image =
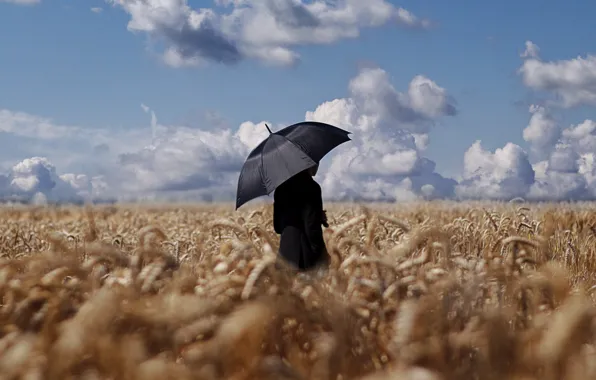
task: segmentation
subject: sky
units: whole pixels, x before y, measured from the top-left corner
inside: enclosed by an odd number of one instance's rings
[[[596,197],[596,24],[596,3],[584,1],[527,0],[522,2],[345,0],[325,1],[285,0],[0,0],[0,197],[37,201],[78,199],[203,200],[233,200],[240,168],[248,153],[267,135],[266,122],[275,130],[306,119],[327,122],[354,133],[351,140],[326,156],[316,177],[326,199],[350,199],[403,201],[440,198],[465,199],[591,200]]]

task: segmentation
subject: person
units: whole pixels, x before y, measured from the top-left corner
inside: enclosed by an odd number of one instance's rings
[[[313,167],[303,171],[292,177],[277,188],[274,193],[273,214],[274,231],[281,235],[279,253],[285,260],[301,271],[307,271],[325,264],[329,259],[323,236],[322,226],[328,227],[326,213],[323,209],[321,187],[313,178],[318,170],[318,164]]]

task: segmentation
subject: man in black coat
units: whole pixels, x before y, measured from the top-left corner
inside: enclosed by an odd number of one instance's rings
[[[321,226],[327,226],[327,218],[322,204],[321,187],[312,177],[317,173],[318,165],[315,166],[296,175],[279,186],[274,192],[274,210],[273,221],[275,232],[281,235],[279,252],[282,257],[300,270],[308,270],[328,261],[328,254],[326,249]]]

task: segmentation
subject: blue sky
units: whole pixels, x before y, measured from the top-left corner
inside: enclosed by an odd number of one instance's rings
[[[50,119],[52,124],[97,129],[121,134],[131,130],[150,130],[150,117],[139,107],[143,102],[155,112],[160,126],[180,125],[207,131],[222,128],[237,129],[245,120],[257,123],[265,120],[283,125],[303,120],[306,112],[327,101],[348,96],[348,85],[362,67],[380,67],[397,91],[404,92],[414,76],[422,74],[447,91],[457,106],[458,114],[436,120],[423,155],[436,163],[436,172],[446,177],[459,177],[464,170],[464,155],[476,140],[481,140],[483,149],[490,152],[511,142],[520,146],[532,160],[530,143],[521,136],[531,117],[528,109],[532,104],[541,105],[556,90],[541,91],[524,84],[522,75],[517,72],[525,61],[520,56],[529,40],[540,47],[540,59],[544,62],[573,59],[596,51],[595,3],[577,0],[568,2],[544,0],[485,2],[474,1],[444,2],[433,0],[386,2],[432,22],[431,28],[401,27],[388,22],[377,27],[361,28],[357,38],[340,38],[329,44],[307,43],[290,48],[301,55],[297,65],[272,65],[257,59],[246,58],[235,64],[208,63],[204,66],[176,67],[163,62],[159,35],[126,29],[134,11],[129,6],[135,1],[119,0],[112,4],[104,1],[44,0],[32,5],[20,5],[0,0],[0,109]],[[27,146],[45,146],[39,153],[54,163],[59,174],[71,170],[83,170],[79,158],[68,160],[68,146],[28,137]],[[552,116],[564,128],[596,117],[594,103],[581,102],[571,107],[549,107]],[[27,158],[16,136],[3,132],[0,142],[2,165],[11,166]],[[186,3],[192,9],[213,8],[220,13],[230,13],[230,8],[216,7],[213,1],[172,1],[173,6]],[[224,121],[215,122],[209,113]],[[93,7],[101,8],[102,12],[92,12]]]

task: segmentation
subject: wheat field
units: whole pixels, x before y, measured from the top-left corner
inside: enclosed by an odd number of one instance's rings
[[[417,204],[369,206],[338,204],[326,205],[330,226],[324,233],[331,259],[330,266],[307,274],[297,273],[276,258],[279,237],[272,231],[272,206],[259,204],[236,212],[228,205],[49,207],[0,207],[0,319],[0,379],[203,379],[364,379],[464,379],[596,379],[596,353],[593,334],[596,309],[592,293],[596,288],[596,206],[592,204],[453,203],[430,202]]]

